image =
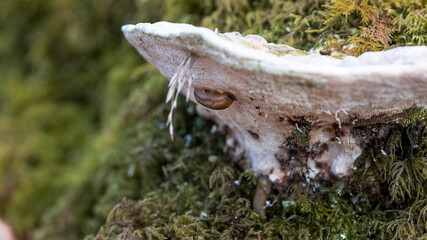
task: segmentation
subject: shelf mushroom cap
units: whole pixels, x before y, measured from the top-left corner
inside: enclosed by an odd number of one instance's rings
[[[125,37],[145,59],[156,66],[169,80],[176,81],[180,91],[193,101],[201,104],[199,108],[201,114],[213,119],[220,125],[227,125],[232,131],[232,138],[239,142],[237,152],[244,153],[256,173],[269,176],[270,180],[282,182],[288,173],[278,156],[283,150],[283,143],[295,130],[303,132],[300,128],[309,125],[310,145],[316,144],[313,139],[332,145],[339,141],[330,140],[341,137],[347,141],[313,161],[325,163],[333,175],[342,176],[349,174],[352,164],[362,151],[362,141],[352,133],[352,127],[387,122],[398,122],[403,113],[412,108],[427,108],[427,46],[400,47],[380,52],[367,52],[358,57],[347,56],[341,59],[330,56],[304,52],[285,45],[279,45],[268,43],[259,36],[251,35],[243,38],[239,33],[218,33],[205,28],[184,24],[160,22],[154,24],[143,23],[122,26]],[[209,99],[216,104],[216,96],[233,96],[233,101],[229,100],[225,109],[217,110],[202,103],[199,99]],[[339,136],[332,134],[338,128],[343,134]],[[210,94],[208,98],[200,98],[200,94]]]

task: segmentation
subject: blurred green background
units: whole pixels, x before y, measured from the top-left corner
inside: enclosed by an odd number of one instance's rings
[[[176,114],[177,138],[172,144],[164,125],[169,107],[163,104],[167,83],[154,67],[148,65],[126,41],[121,32],[121,26],[128,23],[166,21],[191,23],[227,31],[261,34],[270,41],[284,42],[307,50],[315,46],[336,46],[338,51],[350,40],[361,45],[358,51],[379,50],[395,45],[425,45],[427,26],[425,1],[409,1],[404,6],[391,1],[367,2],[373,10],[372,16],[381,16],[374,11],[387,8],[389,16],[402,16],[394,22],[384,24],[392,30],[390,37],[366,35],[366,29],[375,19],[370,22],[359,21],[364,10],[360,8],[344,9],[338,0],[332,1],[325,7],[326,1],[234,0],[120,0],[14,0],[0,3],[0,216],[12,224],[21,239],[75,239],[95,236],[103,223],[123,218],[108,212],[125,197],[135,199],[156,199],[157,203],[183,204],[171,208],[156,222],[156,211],[165,207],[152,205],[144,217],[134,218],[138,226],[145,230],[128,236],[145,239],[150,236],[154,239],[183,238],[190,233],[204,233],[205,239],[267,235],[310,237],[310,231],[316,236],[341,236],[339,231],[349,231],[350,237],[353,223],[349,221],[335,223],[329,210],[321,216],[308,214],[307,202],[289,203],[294,215],[285,211],[281,218],[264,223],[251,212],[250,201],[255,187],[251,173],[241,171],[228,155],[221,134],[211,134],[212,123],[197,116],[194,111],[194,105],[181,103]],[[356,211],[361,215],[352,220],[365,224],[353,232],[357,237],[371,221],[377,221],[377,226],[364,233],[371,237],[378,233],[387,234],[386,223],[407,213],[381,213],[392,204],[383,202],[382,208],[368,216],[374,209],[366,204]],[[220,218],[202,222],[205,211],[215,215],[216,207],[226,209],[227,205],[243,211],[235,213],[243,219],[239,224],[225,214]],[[411,206],[427,171],[418,173],[416,183],[403,194],[404,204],[392,208],[405,209]],[[424,220],[402,229],[390,228],[391,234],[398,232],[404,236],[422,236]],[[319,222],[324,216],[325,224],[335,224],[337,229],[317,227],[316,232],[304,223],[308,219]],[[101,239],[117,236],[109,232],[123,233],[120,226],[111,230],[107,223],[97,236]],[[248,179],[245,187],[224,191],[225,182]],[[238,232],[229,231],[224,227],[232,223],[241,226]],[[283,219],[296,215],[290,219],[300,219],[293,225],[285,224]],[[164,226],[166,220],[179,226],[173,231]],[[352,218],[342,209],[333,214]],[[341,1],[350,6],[361,4],[356,1]],[[146,226],[161,226],[161,230],[147,230]],[[425,162],[426,152],[415,155]],[[227,198],[218,192],[232,194],[234,198]],[[144,212],[144,205],[137,205],[136,210]],[[324,27],[323,31],[314,32],[306,31]],[[333,199],[329,199],[323,207],[328,208]],[[161,185],[165,192],[155,192]],[[187,226],[188,222],[204,224]],[[200,219],[188,212],[192,209]],[[361,39],[349,39],[353,34]],[[176,199],[168,194],[182,196]],[[343,204],[352,204],[343,199]],[[215,229],[217,223],[223,225]]]
[[[144,61],[130,46],[121,34],[121,25],[128,23],[160,21],[164,16],[171,21],[196,21],[203,12],[191,14],[188,9],[200,9],[198,1],[162,1],[60,0],[56,1],[36,0],[0,1],[0,4],[0,106],[0,215],[11,223],[21,235],[23,231],[32,236],[35,229],[57,209],[67,208],[74,200],[76,205],[60,214],[67,214],[63,228],[56,222],[59,231],[70,231],[79,236],[96,231],[109,209],[115,204],[113,200],[105,209],[92,209],[102,194],[102,189],[86,188],[84,184],[90,184],[103,174],[100,169],[105,163],[104,156],[109,149],[109,141],[115,141],[115,125],[124,109],[123,103],[133,93],[142,89],[148,76],[154,76],[151,84],[162,86],[164,81],[153,67],[144,67]],[[80,215],[89,218],[81,222],[74,215],[76,208],[84,209]],[[143,114],[141,108],[150,108],[139,100],[134,114]],[[161,91],[153,93],[153,101],[161,101],[163,96]],[[72,194],[79,189],[81,194]],[[180,12],[188,11],[183,16]],[[71,235],[69,239],[77,239]]]

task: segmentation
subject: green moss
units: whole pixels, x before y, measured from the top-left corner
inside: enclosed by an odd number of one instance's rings
[[[0,1],[0,51],[4,57],[0,61],[0,215],[13,224],[20,236],[24,231],[38,239],[78,239],[90,234],[87,238],[106,239],[120,235],[138,239],[187,239],[191,237],[202,239],[246,239],[250,238],[281,239],[368,239],[426,237],[426,144],[425,109],[414,109],[393,127],[388,140],[372,143],[357,163],[358,169],[353,176],[336,183],[311,183],[291,182],[287,188],[272,192],[266,210],[267,220],[262,220],[250,207],[257,181],[252,172],[241,170],[238,159],[230,158],[222,135],[215,130],[213,123],[196,115],[194,105],[181,100],[175,115],[176,139],[172,143],[165,127],[168,105],[163,104],[167,82],[153,66],[146,64],[124,39],[119,28],[124,23],[167,21],[186,22],[226,31],[259,34],[273,42],[286,43],[307,50],[315,47],[334,48],[339,51],[348,51],[348,43],[357,45],[349,53],[359,54],[369,50],[378,50],[403,45],[426,45],[426,1],[406,1],[399,5],[397,1],[356,1],[346,0],[320,1],[260,0],[254,1],[232,0],[211,1],[177,0],[121,1],[93,0],[31,1]],[[303,133],[295,131],[295,141],[308,142],[306,130],[301,126]]]
[[[157,167],[163,169],[158,186],[142,194],[140,200],[123,199],[108,215],[106,223],[96,235],[87,239],[111,239],[117,237],[144,239],[185,239],[189,238],[210,239],[246,239],[251,237],[264,239],[326,239],[368,239],[380,239],[421,237],[425,235],[426,213],[425,201],[427,197],[423,189],[426,183],[426,147],[413,144],[425,144],[426,136],[425,122],[418,123],[406,128],[401,127],[395,130],[389,138],[385,150],[381,151],[381,144],[374,144],[358,164],[362,164],[354,175],[332,185],[325,183],[294,183],[280,193],[276,192],[270,196],[266,209],[268,220],[263,220],[252,210],[251,203],[256,185],[253,175],[240,169],[236,161],[227,156],[226,150],[222,145],[223,140],[220,135],[210,135],[210,123],[204,122],[195,133],[195,127],[176,135],[178,141],[171,146],[162,145],[163,151],[169,151],[164,148],[176,149],[175,158]],[[185,140],[188,133],[200,135],[200,141],[193,141],[185,147]],[[191,121],[198,121],[189,108]],[[182,104],[177,112],[184,113]],[[161,118],[166,118],[166,111]],[[371,185],[377,181],[377,186]]]
[[[326,9],[324,13],[324,27],[319,31],[331,32],[341,28],[344,32],[340,35],[347,43],[355,46],[351,49],[346,52],[357,56],[366,51],[377,51],[389,48],[390,46],[409,45],[425,45],[427,41],[425,33],[427,29],[426,20],[424,15],[427,10],[425,7],[426,1],[372,1],[334,0],[325,5]]]
[[[296,127],[298,128],[292,131],[292,136],[296,138],[300,143],[309,143],[310,139],[310,136],[308,130],[306,128],[302,128]]]
[[[217,1],[215,10],[212,15],[204,19],[202,25],[212,28],[218,28],[221,32],[238,31],[244,34],[259,34],[263,36],[269,41],[279,43],[285,43],[295,47],[307,50],[313,48],[331,48],[339,52],[343,51],[348,54],[357,55],[367,51],[377,51],[396,46],[409,45],[427,45],[427,20],[425,16],[427,12],[427,2],[414,0],[403,1],[390,1],[386,0],[376,1],[337,0],[327,1],[315,1],[305,0],[301,1],[279,0],[246,1],[236,0]]]
[[[406,127],[411,124],[414,123],[418,122],[420,119],[425,120],[423,119],[427,119],[427,109],[421,108],[416,108],[411,110],[402,118],[402,119],[400,124],[405,127]]]
[[[269,0],[255,1],[231,0],[216,1],[215,11],[209,16],[203,19],[202,25],[213,29],[218,28],[220,32],[238,31],[244,34],[257,34],[266,38],[269,42],[282,43],[286,43],[297,48],[310,49],[317,40],[317,33],[309,33],[305,30],[322,27],[322,19],[320,16],[321,3],[314,1],[291,1]]]

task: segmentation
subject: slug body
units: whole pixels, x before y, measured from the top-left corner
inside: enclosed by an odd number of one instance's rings
[[[223,92],[223,93],[213,90],[205,89],[200,89],[196,88],[194,91],[194,96],[197,102],[206,107],[213,110],[222,110],[226,109],[231,106],[231,105],[235,100],[236,102],[236,97],[232,94],[227,92]]]
[[[330,49],[328,49],[324,51],[319,51],[320,55],[322,55],[331,56],[332,52],[332,50]]]

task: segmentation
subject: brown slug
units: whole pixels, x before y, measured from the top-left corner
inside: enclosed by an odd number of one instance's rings
[[[227,92],[223,92],[223,93],[213,90],[207,89],[203,89],[195,88],[194,92],[194,96],[197,102],[206,107],[210,109],[217,110],[222,110],[226,109],[231,106],[232,103],[237,100],[235,96],[232,94]]]
[[[320,54],[323,55],[331,56],[332,52],[332,50],[330,49],[328,49],[324,51],[319,51]]]

